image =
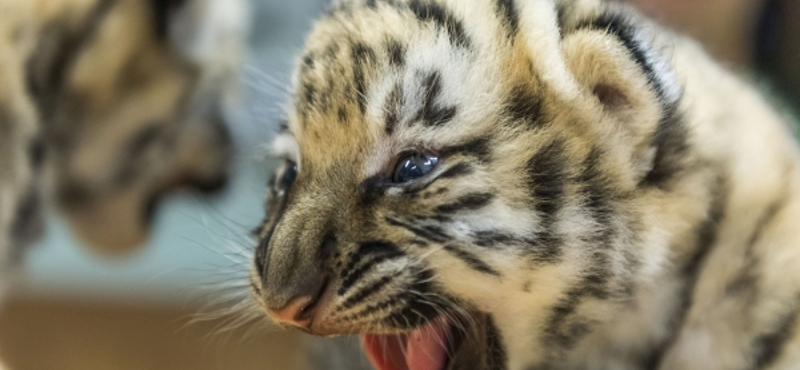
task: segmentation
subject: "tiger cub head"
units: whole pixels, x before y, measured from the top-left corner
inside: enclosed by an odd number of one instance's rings
[[[81,239],[108,252],[127,250],[145,241],[158,202],[167,193],[182,187],[216,190],[225,183],[232,152],[231,136],[223,120],[223,104],[233,91],[239,57],[243,54],[246,20],[243,2],[228,0],[115,0],[98,0],[87,6],[83,3],[64,10],[43,26],[27,67],[30,87],[42,116],[45,148],[53,180],[54,199]]]
[[[360,334],[368,356],[377,369],[518,369],[532,352],[559,353],[630,297],[638,281],[652,275],[662,262],[664,243],[651,218],[660,216],[645,204],[657,204],[667,213],[667,200],[688,160],[686,134],[676,109],[681,93],[666,59],[639,34],[633,35],[635,23],[619,11],[598,6],[584,13],[554,1],[377,1],[340,1],[311,33],[295,74],[291,108],[274,148],[285,160],[269,182],[266,219],[257,230],[259,242],[254,259],[251,284],[255,299],[275,321],[317,335]]]

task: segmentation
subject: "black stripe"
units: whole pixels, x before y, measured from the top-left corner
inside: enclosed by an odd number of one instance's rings
[[[117,0],[100,0],[81,22],[74,22],[81,25],[79,29],[73,29],[67,24],[73,24],[64,20],[58,20],[44,26],[39,38],[39,42],[27,60],[25,70],[28,90],[32,95],[36,102],[42,115],[41,121],[45,123],[52,123],[52,115],[56,106],[59,102],[58,95],[62,93],[66,82],[66,77],[86,45],[90,43],[105,17],[116,4]]]
[[[557,213],[561,210],[567,178],[565,167],[569,164],[565,162],[563,141],[554,140],[536,152],[527,163],[528,179],[528,185],[535,203],[534,210],[540,218],[540,231],[536,236],[536,243],[539,248],[544,247],[548,249],[560,248],[560,238],[554,229]]]
[[[519,26],[519,16],[515,5],[514,0],[496,0],[496,10],[502,21],[505,26],[507,26],[510,38],[514,38],[518,32]]]
[[[384,174],[376,174],[362,181],[358,186],[360,197],[359,196],[360,205],[365,208],[375,202],[383,196],[388,188],[388,180]]]
[[[389,94],[384,105],[384,111],[386,112],[385,125],[385,132],[387,135],[391,135],[399,122],[399,112],[403,104],[403,86],[399,81]]]
[[[392,39],[387,42],[386,47],[389,58],[390,65],[397,67],[403,67],[405,64],[406,52],[406,48],[398,40]]]
[[[774,220],[776,216],[788,202],[789,198],[787,194],[782,193],[764,212],[755,225],[745,250],[745,263],[738,274],[726,287],[726,294],[733,296],[745,294],[751,297],[756,297],[756,285],[759,279],[757,268],[761,262],[759,256],[755,255],[754,249],[756,245],[761,239],[764,229]]]
[[[309,82],[301,83],[300,94],[303,98],[302,104],[309,106],[313,106],[317,103],[316,99],[317,93],[315,85]]]
[[[474,169],[468,164],[464,162],[460,162],[444,171],[441,175],[438,176],[438,179],[442,179],[460,177],[468,175],[473,173]]]
[[[504,245],[519,241],[514,236],[503,232],[498,230],[485,230],[483,231],[478,231],[472,234],[472,240],[473,244],[483,247],[494,247],[498,245]]]
[[[366,110],[366,89],[367,91],[365,71],[371,68],[370,64],[374,64],[376,59],[375,51],[370,48],[366,45],[362,43],[356,42],[351,47],[351,55],[353,66],[353,79],[355,87],[355,98],[358,104],[361,113],[364,114]]]
[[[347,293],[347,291],[371,269],[375,266],[384,262],[387,261],[401,258],[406,256],[401,252],[396,251],[392,252],[386,252],[378,255],[353,271],[344,270],[341,274],[346,275],[337,293],[341,296]]]
[[[583,208],[587,210],[594,220],[599,229],[595,231],[591,238],[593,244],[605,247],[610,247],[615,231],[611,220],[614,214],[614,201],[620,197],[612,183],[602,171],[600,165],[602,152],[598,147],[593,147],[583,163],[583,169],[579,179],[581,186],[581,193],[584,199]]]
[[[584,207],[592,211],[596,219],[601,220],[607,220],[610,216],[610,207],[609,200],[616,198],[616,194],[607,177],[600,169],[602,152],[598,147],[593,147],[586,158],[583,163],[583,170],[580,177],[580,181],[583,187],[582,192],[585,199]]]
[[[487,162],[491,159],[490,140],[485,137],[479,137],[464,143],[442,148],[441,151],[444,156],[449,156],[454,154],[458,154],[472,156],[482,162]]]
[[[436,196],[438,196],[445,193],[449,191],[449,189],[445,187],[440,187],[433,191],[427,191],[422,194],[423,199],[430,199]],[[449,220],[449,217],[443,217],[445,218]],[[442,178],[440,176],[437,180]],[[428,216],[433,218],[435,216]]]
[[[687,166],[687,159],[689,150],[688,137],[688,130],[684,121],[682,114],[674,110],[670,110],[665,112],[663,117],[659,124],[650,145],[657,149],[651,170],[642,181],[643,185],[663,187],[680,172]]]
[[[336,320],[338,322],[345,322],[351,324],[357,320],[373,314],[379,311],[384,311],[390,308],[394,305],[398,305],[398,301],[393,297],[389,299],[378,303],[377,304],[369,305],[353,314],[348,315]]]
[[[424,239],[437,243],[444,243],[450,241],[451,237],[443,232],[444,231],[436,227],[430,226],[426,226],[418,227],[410,225],[396,219],[389,217],[385,217],[385,221],[391,225],[403,228]]]
[[[576,315],[576,309],[584,300],[586,296],[582,287],[578,287],[566,293],[552,309],[544,333],[544,341],[561,349],[567,349],[572,347],[580,339],[584,336],[589,333],[590,329],[588,323]]]
[[[564,26],[566,22],[566,17],[568,13],[568,11],[567,7],[571,7],[573,3],[567,4],[563,2],[557,2],[556,5],[556,9],[558,24],[560,30],[563,30]]]
[[[359,263],[366,257],[388,253],[391,254],[398,254],[400,251],[395,244],[382,241],[373,241],[369,242],[360,243],[358,250],[349,257],[348,265],[341,271],[341,278],[345,278],[347,274]]]
[[[495,323],[493,317],[490,316],[487,320],[486,334],[488,355],[487,358],[488,363],[486,367],[487,370],[507,370],[507,355],[505,349],[506,345],[503,343],[503,339],[500,332]]]
[[[777,324],[771,332],[765,333],[756,338],[752,346],[755,352],[754,359],[754,370],[762,369],[766,369],[774,363],[782,354],[788,341],[793,337],[797,320],[798,308],[794,304]]]
[[[462,249],[456,247],[452,245],[445,245],[443,249],[466,264],[466,265],[475,270],[482,273],[499,277],[501,276],[501,274],[479,258],[473,254]]]
[[[557,344],[561,349],[572,348],[582,337],[590,332],[591,328],[590,324],[576,313],[576,308],[588,298],[603,300],[610,298],[611,294],[607,286],[614,274],[609,256],[606,251],[595,251],[590,259],[592,264],[578,284],[564,295],[553,309],[545,331],[545,335],[549,342]]]
[[[449,216],[441,215],[426,215],[424,216],[417,215],[409,218],[415,222],[419,222],[424,223],[428,221],[435,221],[440,223],[447,222],[451,221],[453,219]]]
[[[562,252],[561,238],[550,232],[542,232],[534,236],[534,240],[527,240],[525,241],[529,248],[526,253],[532,260],[533,263],[538,264],[548,264],[558,262]]]
[[[365,287],[360,290],[347,299],[341,304],[340,309],[344,310],[349,309],[379,291],[387,285],[393,280],[393,276],[385,276],[380,279]]]
[[[536,202],[535,208],[539,216],[543,218],[543,222],[548,226],[554,222],[557,213],[562,207],[563,197],[565,193],[566,177],[565,166],[569,164],[565,162],[564,149],[564,144],[559,140],[554,140],[538,151],[531,157],[527,163],[528,177],[528,185],[531,190]]]
[[[460,197],[454,202],[441,205],[436,208],[436,212],[444,214],[449,214],[462,211],[477,210],[486,206],[493,200],[495,194],[489,193],[473,193]]]
[[[531,128],[542,126],[543,122],[543,106],[541,98],[535,95],[530,85],[517,85],[510,91],[509,96],[504,108],[504,112],[512,119],[512,124],[516,125],[523,124]]]
[[[693,303],[693,296],[695,288],[702,266],[715,243],[717,238],[720,224],[725,216],[727,200],[729,194],[728,181],[724,175],[718,175],[717,179],[710,189],[714,197],[709,205],[708,216],[696,229],[697,240],[694,252],[681,268],[680,275],[684,280],[680,295],[681,303],[670,322],[671,334],[662,344],[653,349],[652,353],[644,361],[645,369],[657,369],[661,363],[664,355],[672,346],[677,339],[677,334],[680,330]]]
[[[8,256],[11,261],[20,261],[24,258],[23,251],[28,245],[42,234],[44,230],[42,206],[42,197],[40,193],[39,187],[34,185],[29,188],[22,199],[17,205],[12,223],[10,232],[11,239],[11,249]],[[37,177],[38,173],[33,175]]]
[[[457,46],[467,48],[470,46],[470,42],[464,30],[462,23],[452,14],[438,3],[427,1],[413,0],[409,2],[409,8],[421,22],[433,22],[439,29],[443,29],[447,32],[452,43]]]
[[[788,194],[784,193],[769,206],[764,212],[764,213],[755,225],[753,233],[749,239],[746,251],[746,255],[752,256],[755,246],[760,240],[763,234],[764,230],[775,218],[783,209],[791,198]]]
[[[435,103],[440,94],[442,89],[442,78],[440,72],[434,71],[426,75],[422,82],[422,87],[424,94],[421,108],[416,114],[412,122],[420,121],[427,126],[438,126],[450,122],[454,117],[457,111],[456,106],[440,106]]]

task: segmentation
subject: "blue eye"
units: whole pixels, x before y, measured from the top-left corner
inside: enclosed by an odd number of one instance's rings
[[[429,154],[417,153],[412,153],[402,158],[398,163],[394,171],[392,181],[395,183],[407,183],[422,177],[431,172],[438,162],[438,157]]]
[[[286,191],[291,187],[295,180],[297,176],[297,165],[292,162],[287,162],[284,166],[283,171],[278,174],[279,176],[275,184],[275,187],[278,192]]]

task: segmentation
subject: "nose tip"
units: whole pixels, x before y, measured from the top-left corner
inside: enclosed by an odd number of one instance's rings
[[[271,317],[275,320],[281,323],[286,324],[300,328],[308,328],[311,323],[315,309],[315,298],[310,296],[301,296],[293,299],[286,305],[278,309],[267,309]]]
[[[276,321],[280,323],[285,324],[310,332],[316,316],[321,312],[325,311],[332,298],[332,288],[327,278],[313,282],[308,282],[300,286],[296,286],[296,295],[281,306],[268,304],[267,311],[270,316]]]

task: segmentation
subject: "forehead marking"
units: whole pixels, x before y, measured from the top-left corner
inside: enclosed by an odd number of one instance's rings
[[[421,122],[426,126],[440,126],[452,120],[457,111],[456,106],[438,106],[435,102],[440,95],[442,90],[442,79],[440,71],[433,71],[424,76],[422,83],[422,94],[423,92],[422,106],[415,116],[412,122]]]
[[[409,4],[409,8],[413,12],[420,22],[433,22],[438,29],[442,29],[446,31],[452,44],[464,48],[470,48],[470,41],[466,34],[462,23],[447,9],[441,5],[433,2],[423,2],[419,0],[412,0]]]
[[[353,64],[353,79],[355,86],[356,99],[362,116],[366,110],[366,91],[365,70],[371,67],[367,64],[374,64],[376,59],[375,51],[362,43],[353,43],[351,50],[351,56]]]
[[[496,0],[496,10],[501,20],[505,26],[507,26],[509,34],[509,38],[514,38],[518,32],[519,26],[519,15],[517,10],[515,6],[514,0]]]
[[[391,66],[396,67],[403,67],[405,64],[405,57],[406,49],[398,40],[394,39],[389,39],[387,43],[386,47],[389,58],[389,62]]]
[[[394,131],[400,119],[400,111],[404,101],[403,94],[403,83],[397,82],[392,90],[389,94],[386,100],[384,109],[386,113],[385,122],[385,133],[390,136]]]
[[[542,102],[541,98],[535,95],[530,85],[519,85],[512,88],[507,102],[504,108],[504,112],[513,120],[513,124],[523,124],[532,128],[538,127],[544,124]]]

